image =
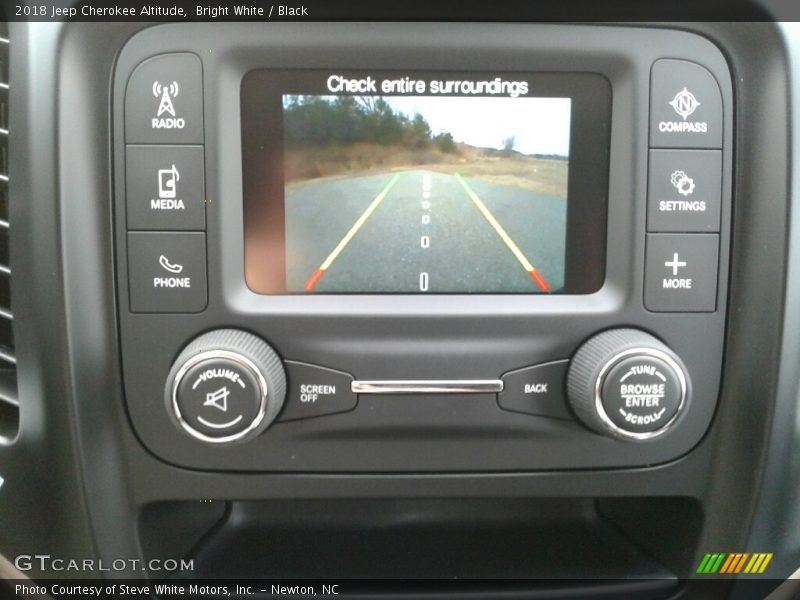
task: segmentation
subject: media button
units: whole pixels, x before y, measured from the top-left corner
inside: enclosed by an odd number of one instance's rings
[[[285,421],[323,416],[353,410],[357,404],[357,395],[352,392],[351,385],[354,379],[350,374],[320,366],[294,361],[285,361],[284,365],[288,378],[288,385],[286,399],[282,412],[277,421]]]
[[[128,229],[137,230],[204,230],[205,225],[204,159],[202,146],[160,146],[128,145],[126,151],[126,200]]]
[[[722,101],[719,86],[709,71],[698,65],[687,61],[668,59],[662,59],[655,62],[651,70],[650,147],[722,148]]]
[[[141,63],[132,74],[127,86],[125,102],[125,138],[128,143],[180,143],[203,144],[203,111],[202,66],[200,60],[196,55],[188,53],[177,53],[153,57]]]
[[[201,312],[205,307],[207,302],[205,234],[196,232],[130,232],[128,236],[128,259],[130,306],[132,312],[172,313],[177,312]]]
[[[720,227],[721,181],[721,150],[651,150],[649,157],[648,202],[648,230],[655,232],[718,232]]]
[[[569,363],[567,359],[523,368],[506,373],[501,377],[504,385],[502,392],[498,394],[498,402],[500,407],[505,410],[540,416],[563,419],[571,419],[572,417],[567,407],[565,387],[565,378]]]
[[[647,309],[658,312],[713,312],[716,307],[719,235],[715,234],[648,234],[645,281],[644,300]]]

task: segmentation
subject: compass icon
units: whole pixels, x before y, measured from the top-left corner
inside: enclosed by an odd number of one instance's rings
[[[669,103],[673,108],[685,121],[695,110],[701,104],[689,90],[685,87],[681,91],[677,93],[673,99]]]

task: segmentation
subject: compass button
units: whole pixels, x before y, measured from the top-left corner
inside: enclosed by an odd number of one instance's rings
[[[722,148],[722,100],[718,83],[710,72],[697,64],[680,60],[662,59],[655,62],[651,71],[650,147],[655,148]]]

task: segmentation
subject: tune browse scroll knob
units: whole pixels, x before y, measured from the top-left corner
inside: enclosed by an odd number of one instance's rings
[[[616,329],[601,333],[591,338],[580,347],[572,359],[567,379],[568,398],[575,414],[585,425],[597,432],[619,439],[633,441],[647,440],[663,435],[676,423],[690,402],[691,386],[687,370],[680,358],[665,344],[650,334],[634,329]]]
[[[195,339],[180,353],[168,375],[165,391],[165,400],[168,413],[176,425],[195,439],[212,444],[225,444],[240,443],[255,437],[272,423],[282,407],[286,391],[286,378],[282,363],[276,352],[265,342],[255,335],[240,330],[226,329],[209,332]]]

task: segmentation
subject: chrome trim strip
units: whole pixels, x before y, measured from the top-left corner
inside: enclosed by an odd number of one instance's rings
[[[502,380],[384,380],[362,381],[352,381],[351,388],[352,393],[377,395],[388,394],[461,394],[484,393],[498,393],[503,391],[504,385]]]

